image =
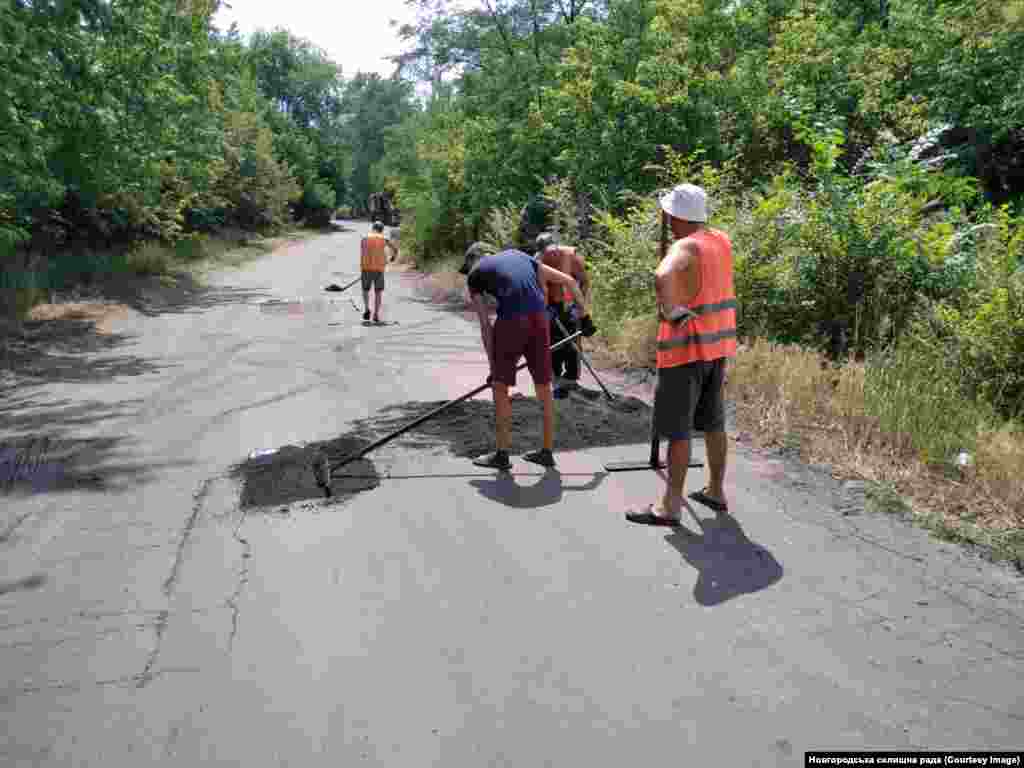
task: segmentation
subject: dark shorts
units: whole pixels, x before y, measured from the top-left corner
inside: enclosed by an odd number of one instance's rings
[[[556,343],[566,337],[555,321],[556,318],[568,334],[572,334],[579,330],[577,317],[578,313],[574,305],[563,303],[548,305],[548,312],[551,319],[550,333],[552,343]],[[563,346],[551,353],[553,370],[553,375],[563,377],[570,381],[578,381],[580,377],[580,368],[578,350],[574,343],[570,343]]]
[[[498,318],[494,322],[494,351],[495,363],[494,380],[512,387],[516,382],[516,367],[521,357],[525,357],[530,373],[535,385],[551,384],[552,378],[551,346],[548,314],[544,311]]]
[[[726,359],[711,361],[700,361],[658,370],[654,407],[654,425],[660,437],[670,440],[689,440],[693,431],[720,432],[725,430],[724,395],[723,388]]]
[[[368,291],[373,287],[379,292],[384,290],[384,273],[381,271],[361,271],[362,288],[363,292]]]

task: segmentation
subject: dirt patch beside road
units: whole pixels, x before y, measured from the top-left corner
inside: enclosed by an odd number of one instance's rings
[[[31,322],[72,321],[89,321],[93,323],[95,332],[108,335],[111,331],[111,321],[131,311],[126,305],[117,303],[97,302],[89,302],[48,303],[38,305],[32,308],[28,314],[26,319]]]

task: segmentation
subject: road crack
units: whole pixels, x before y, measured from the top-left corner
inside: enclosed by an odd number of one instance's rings
[[[136,677],[136,687],[141,689],[154,679],[154,669],[162,649],[163,638],[169,622],[170,606],[179,578],[185,550],[210,490],[212,477],[203,481],[193,496],[192,510],[180,537],[170,573],[161,587],[169,606],[159,611],[155,624],[155,641],[154,646],[148,657],[143,670]]]
[[[246,519],[246,512],[242,509],[240,521],[232,533],[233,538],[242,545],[241,565],[239,569],[238,578],[234,592],[229,596],[225,602],[231,610],[231,631],[229,635],[229,654],[233,648],[233,644],[238,632],[238,626],[239,610],[238,601],[248,581],[248,562],[251,557],[251,545],[247,538],[240,537],[239,532]]]

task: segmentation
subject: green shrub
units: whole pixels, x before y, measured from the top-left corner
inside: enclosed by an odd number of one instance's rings
[[[290,220],[288,204],[298,199],[302,193],[287,165],[277,162],[272,153],[273,136],[263,120],[256,113],[232,112],[226,115],[226,135],[224,159],[217,172],[216,199],[223,200],[230,213],[231,222],[245,229],[254,231],[279,229]]]
[[[973,393],[990,403],[1007,418],[1020,417],[1024,412],[1024,219],[1014,216],[1007,206],[995,211],[987,211],[987,220],[965,232],[966,250],[975,268],[969,289],[959,294],[955,304],[943,306],[939,316],[945,331],[957,340],[961,366],[971,372],[970,383]]]
[[[336,205],[336,192],[330,185],[320,182],[316,182],[307,185],[303,192],[302,206],[306,212],[306,220],[309,225],[316,227],[325,227],[329,225]]]
[[[150,242],[141,245],[127,255],[127,264],[131,272],[140,275],[160,275],[167,274],[171,269],[174,263],[174,251],[161,243],[155,242]]]

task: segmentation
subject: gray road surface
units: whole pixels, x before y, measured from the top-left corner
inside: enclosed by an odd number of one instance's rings
[[[255,449],[333,439],[393,405],[455,397],[479,384],[486,372],[476,329],[461,316],[415,300],[411,276],[390,275],[384,313],[399,325],[365,328],[348,298],[359,300],[358,287],[337,297],[321,289],[356,276],[361,226],[299,244],[217,279],[215,291],[157,313],[126,316],[109,343],[87,353],[56,350],[46,365],[3,394],[0,441],[36,454],[0,499],[0,764],[12,766],[446,766],[802,766],[804,750],[848,748],[1018,749],[1024,746],[1021,579],[891,518],[856,512],[826,475],[739,449],[731,474],[732,518],[701,509],[680,533],[627,525],[625,507],[652,500],[661,482],[653,472],[603,474],[602,460],[644,458],[643,443],[562,452],[558,474],[516,461],[511,477],[480,471],[436,442],[387,446],[371,457],[380,481],[336,480],[339,497],[243,509],[233,467]],[[302,313],[261,301],[303,299]]]

